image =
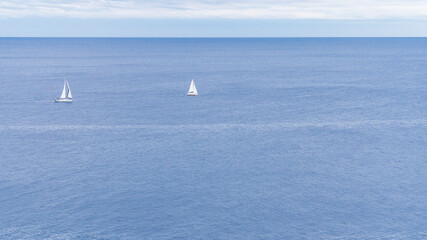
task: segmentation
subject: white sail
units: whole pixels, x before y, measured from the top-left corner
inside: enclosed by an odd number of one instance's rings
[[[54,103],[55,102],[72,103],[72,96],[70,88],[67,80],[64,80],[64,85],[62,93],[60,97],[61,98],[58,98],[54,99]]]
[[[190,88],[187,94],[188,95],[198,95],[198,94],[193,78],[190,85]]]
[[[66,93],[67,89],[66,86],[66,81],[64,81],[64,85],[62,93],[60,97],[61,99],[66,98]]]
[[[66,82],[67,84],[68,91],[67,98],[71,98],[70,99],[72,98],[71,90],[69,86],[68,81]]]

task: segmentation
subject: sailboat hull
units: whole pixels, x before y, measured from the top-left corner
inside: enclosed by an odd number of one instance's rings
[[[54,99],[54,102],[61,103],[71,103],[72,101],[72,99],[64,98],[66,99]]]
[[[197,96],[199,94],[193,93],[187,93],[187,96]]]

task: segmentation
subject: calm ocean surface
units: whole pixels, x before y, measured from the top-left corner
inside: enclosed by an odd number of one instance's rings
[[[112,39],[0,38],[0,239],[294,239],[427,239],[427,38],[211,39]],[[73,104],[53,103],[53,99],[61,95],[64,77],[69,81],[73,96]],[[187,98],[186,92],[193,77],[200,95]]]

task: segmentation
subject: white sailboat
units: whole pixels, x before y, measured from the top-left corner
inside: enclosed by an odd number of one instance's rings
[[[190,85],[190,88],[187,94],[187,96],[197,96],[198,94],[193,78]]]
[[[53,101],[58,102],[64,102],[68,103],[72,102],[72,96],[70,88],[67,80],[64,80],[64,85],[62,93],[60,97],[61,98],[57,98]]]

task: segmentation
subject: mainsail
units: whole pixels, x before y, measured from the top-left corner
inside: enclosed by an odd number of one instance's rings
[[[66,98],[67,86],[66,80],[64,80],[64,85],[62,93],[60,97],[61,99]]]
[[[190,85],[190,88],[187,94],[188,95],[198,95],[198,94],[193,78]]]

